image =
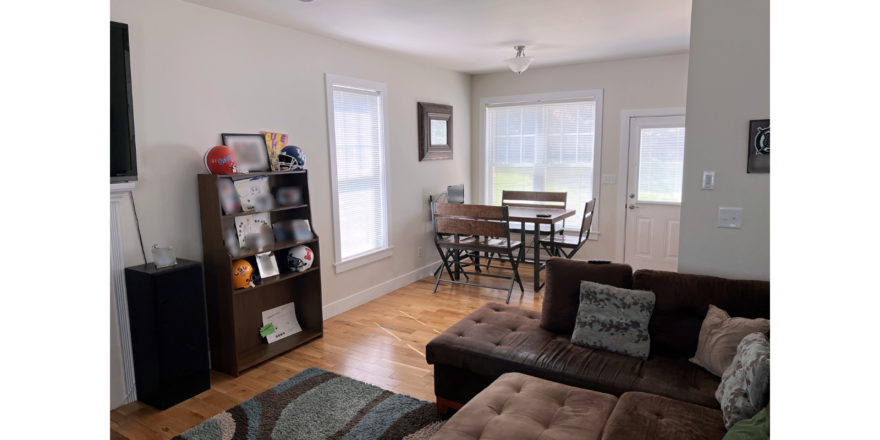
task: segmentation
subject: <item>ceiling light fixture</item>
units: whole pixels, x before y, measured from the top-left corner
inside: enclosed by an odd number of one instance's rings
[[[517,52],[515,57],[505,60],[504,61],[513,72],[520,74],[528,68],[530,64],[534,59],[533,57],[525,57],[524,52],[525,46],[515,46],[514,48]]]

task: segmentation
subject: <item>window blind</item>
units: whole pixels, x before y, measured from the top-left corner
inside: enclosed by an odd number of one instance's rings
[[[341,257],[343,261],[387,247],[387,218],[384,182],[385,168],[381,114],[381,98],[379,92],[339,87],[333,87],[333,92],[338,188]]]
[[[640,135],[639,170],[638,195],[638,201],[672,202],[681,203],[684,142],[685,131],[684,127],[675,127],[673,128],[642,128]]]
[[[565,220],[565,229],[579,229],[585,204],[593,198],[594,160],[594,143],[596,104],[594,100],[568,100],[517,104],[489,105],[486,111],[487,183],[491,205],[501,205],[502,190],[567,192],[567,208],[576,209],[578,214]]]

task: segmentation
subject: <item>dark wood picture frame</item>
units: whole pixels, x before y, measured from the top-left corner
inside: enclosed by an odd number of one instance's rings
[[[770,173],[770,119],[764,119],[762,120],[751,120],[749,126],[748,154],[747,165],[747,173]]]
[[[259,154],[264,157],[259,160],[260,163],[259,168],[253,169],[247,169],[248,172],[267,172],[272,170],[271,158],[269,156],[265,136],[261,134],[245,133],[221,133],[222,144],[235,150],[234,146],[230,145],[230,141],[240,137],[253,138],[254,142],[261,144],[261,149]],[[254,163],[242,163],[236,162],[236,166],[240,168],[247,168],[243,165],[257,165]],[[242,161],[242,157],[239,157],[238,161]]]
[[[417,105],[418,114],[419,146],[419,161],[448,160],[453,160],[453,129],[452,106],[448,105],[418,102]],[[432,141],[432,121],[444,122],[445,126],[445,143],[434,144]]]

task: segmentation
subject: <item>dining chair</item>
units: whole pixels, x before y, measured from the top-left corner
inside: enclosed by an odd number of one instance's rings
[[[502,190],[501,206],[528,207],[532,207],[539,206],[543,208],[565,210],[567,205],[567,192],[516,191],[506,190]],[[520,224],[514,223],[511,227],[511,232],[516,233],[521,233],[524,227],[526,231],[534,232],[534,224],[532,224],[532,229],[528,229],[527,224]],[[541,225],[539,234],[543,236],[551,233],[550,225]],[[563,219],[562,227],[557,229],[557,234],[562,235],[563,233],[565,221]],[[526,253],[538,244],[532,244],[525,247]],[[488,255],[490,265],[493,254]]]
[[[443,200],[447,203],[456,204],[465,204],[465,191],[464,184],[459,184],[457,185],[450,185],[445,192],[440,194],[437,198],[437,202]],[[465,254],[464,256],[470,259],[472,262],[477,263],[479,257],[471,254]],[[444,268],[441,264],[434,273],[434,277]],[[434,203],[433,196],[429,196],[429,203]],[[479,272],[481,271],[478,265],[474,268]]]
[[[512,241],[510,235],[508,207],[501,206],[472,205],[441,203],[431,203],[436,246],[444,267],[451,280],[442,279],[443,269],[438,273],[434,289],[435,293],[440,281],[501,290],[507,290],[507,303],[509,303],[514,285],[518,282],[522,295],[525,291],[518,271],[518,264],[523,255],[523,244],[519,241]],[[457,275],[464,272],[464,267],[458,264],[459,251],[476,253],[481,252],[488,252],[506,255],[511,263],[511,268],[502,267],[514,273],[510,278],[494,274],[470,272],[470,274],[510,280],[510,285],[506,289],[489,285],[482,285],[458,281]],[[476,259],[472,265],[476,267],[481,266]],[[517,251],[516,257],[513,251]]]
[[[540,240],[540,245],[551,255],[562,255],[569,260],[578,252],[588,239],[592,222],[596,201],[595,197],[585,204],[584,215],[578,236],[553,235]]]

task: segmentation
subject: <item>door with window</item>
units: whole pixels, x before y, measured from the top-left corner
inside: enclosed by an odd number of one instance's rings
[[[681,116],[639,117],[630,119],[628,172],[626,193],[624,259],[634,270],[645,269],[677,271],[678,261],[685,127],[685,116]]]

